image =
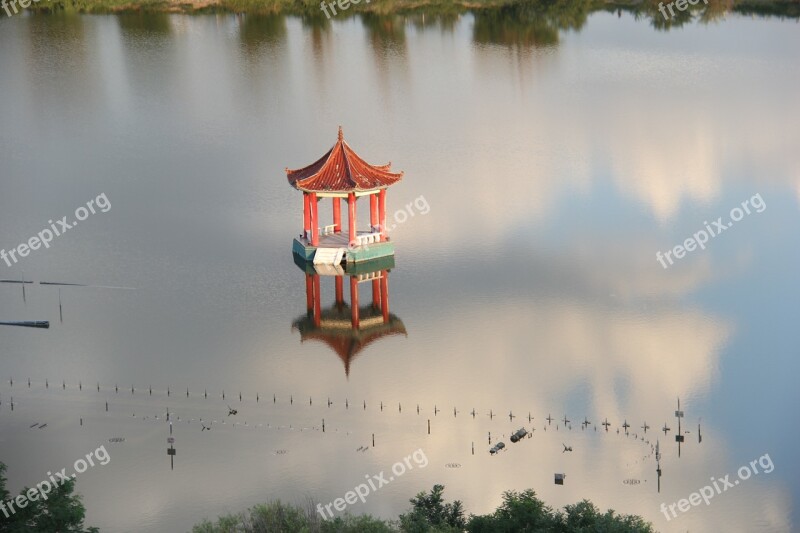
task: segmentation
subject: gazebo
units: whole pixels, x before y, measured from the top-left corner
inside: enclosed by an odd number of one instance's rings
[[[337,141],[330,150],[314,163],[303,168],[294,170],[286,169],[289,184],[303,193],[303,233],[293,241],[293,252],[306,260],[312,260],[316,263],[339,264],[344,260],[349,263],[393,255],[394,249],[388,238],[386,229],[386,189],[402,179],[403,173],[390,172],[391,163],[379,166],[370,165],[354,152],[344,140],[342,128],[339,127]],[[369,196],[370,214],[370,227],[364,231],[357,228],[357,199]],[[331,198],[333,213],[332,225],[324,225],[320,223],[318,212],[318,202],[324,198]],[[348,219],[348,233],[342,232],[341,211],[341,198],[347,199]]]

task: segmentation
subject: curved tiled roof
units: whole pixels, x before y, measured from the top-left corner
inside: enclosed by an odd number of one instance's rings
[[[345,192],[368,191],[387,187],[401,180],[404,172],[394,173],[390,172],[391,163],[380,166],[374,166],[367,163],[356,154],[344,140],[342,128],[339,127],[338,140],[330,150],[317,161],[306,167],[294,170],[286,169],[287,177],[290,185],[300,190],[311,192]]]

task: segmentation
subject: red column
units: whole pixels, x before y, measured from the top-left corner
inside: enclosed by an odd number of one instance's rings
[[[351,316],[351,324],[354,329],[359,329],[359,308],[358,285],[358,281],[356,276],[350,276],[350,294]]]
[[[343,276],[335,276],[335,294],[336,304],[342,304],[344,300],[343,297]]]
[[[309,194],[305,192],[303,193],[304,205],[304,237],[308,240],[311,224],[310,201]]]
[[[376,308],[380,307],[381,298],[380,293],[380,280],[374,279],[372,282],[372,302],[374,307]]]
[[[307,304],[307,311],[310,313],[313,309],[313,282],[311,274],[306,274],[306,282]]]
[[[314,274],[313,279],[314,295],[313,322],[315,327],[319,327],[321,319],[321,301],[320,278],[319,274]]]
[[[319,231],[318,208],[317,196],[316,193],[310,193],[311,229],[311,242],[312,246],[318,246],[319,242]]]
[[[388,271],[383,271],[382,277],[380,281],[381,287],[381,304],[382,312],[384,323],[389,323],[389,305],[388,282]]]
[[[356,239],[357,235],[356,220],[356,197],[354,193],[349,193],[348,198],[349,224],[349,242],[353,244]]]
[[[378,219],[378,203],[376,194],[372,194],[369,196],[370,204],[370,221],[371,227],[377,226],[379,222]]]
[[[381,241],[387,241],[386,214],[386,189],[381,189],[379,193],[378,200],[378,206],[379,216],[381,231]]]
[[[333,223],[335,227],[334,231],[337,233],[341,232],[341,198],[337,197],[333,197]]]

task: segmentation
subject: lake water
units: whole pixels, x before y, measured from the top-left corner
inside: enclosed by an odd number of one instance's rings
[[[92,287],[26,284],[0,283],[0,320],[50,320],[49,330],[0,326],[0,451],[13,493],[105,445],[111,460],[77,476],[89,524],[107,531],[186,531],[199,521],[269,500],[330,502],[420,448],[427,459],[348,510],[396,518],[414,494],[440,482],[474,514],[493,511],[505,490],[532,488],[552,507],[589,499],[602,508],[643,515],[661,531],[795,531],[799,526],[798,393],[800,225],[800,35],[796,20],[739,16],[663,31],[632,14],[600,11],[569,25],[522,19],[513,11],[449,16],[353,17],[322,23],[291,16],[260,17],[227,15],[20,16],[0,19],[0,246],[9,251],[104,192],[110,205],[10,266],[0,261],[0,279],[87,284]],[[307,307],[305,273],[292,261],[291,240],[302,231],[302,196],[287,184],[284,169],[311,164],[334,144],[339,124],[348,143],[367,161],[405,171],[404,180],[387,192],[396,256],[387,276],[394,330],[343,351],[300,333]],[[766,455],[759,473],[668,521],[659,506],[675,502]],[[719,219],[742,218],[665,269],[656,258]],[[334,304],[334,280],[321,275],[322,308]],[[685,414],[680,458],[675,440],[677,398]],[[174,470],[167,454],[167,409],[174,425]],[[533,437],[512,445],[507,437],[519,427],[535,428]],[[490,457],[488,435],[507,444],[507,451]],[[653,448],[658,439],[662,457],[660,494]],[[359,284],[362,307],[371,301],[371,282]],[[567,474],[564,486],[553,484],[555,473]],[[748,200],[750,213],[730,212]]]

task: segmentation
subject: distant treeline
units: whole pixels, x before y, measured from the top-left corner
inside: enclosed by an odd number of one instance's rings
[[[467,516],[460,501],[445,503],[443,496],[444,487],[436,484],[429,493],[423,492],[410,500],[411,508],[396,521],[386,521],[366,515],[354,515],[346,513],[333,519],[323,520],[311,501],[304,507],[275,502],[256,506],[244,512],[220,517],[215,523],[207,520],[193,528],[193,533],[257,533],[261,532],[284,533],[458,533],[466,531],[471,533],[528,532],[567,533],[654,533],[653,526],[637,516],[618,515],[612,510],[602,512],[587,500],[555,510],[546,505],[530,489],[522,492],[509,491],[504,494],[502,503],[492,514]]]
[[[751,15],[800,18],[800,0],[715,0],[701,1],[667,21],[658,11],[658,1],[654,0],[378,0],[364,1],[354,4],[348,1],[349,7],[339,12],[335,18],[344,18],[361,13],[370,13],[378,15],[407,15],[417,13],[429,15],[457,15],[469,12],[477,13],[492,12],[499,14],[510,11],[525,14],[528,23],[550,15],[568,14],[573,27],[575,20],[584,20],[595,11],[630,12],[651,18],[657,27],[666,28],[677,26],[696,17],[703,21],[714,20],[729,12]],[[72,0],[50,0],[33,4],[31,8],[41,11],[59,11],[93,13],[128,12],[181,12],[186,13],[229,12],[247,14],[293,14],[327,21],[320,7],[320,0]],[[326,0],[332,2],[336,5],[336,0]]]

